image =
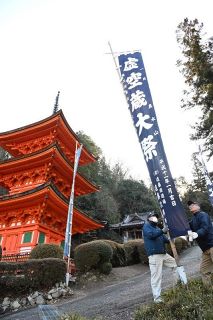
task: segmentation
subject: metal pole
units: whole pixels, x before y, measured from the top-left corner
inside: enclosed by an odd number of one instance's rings
[[[68,240],[68,247],[67,264],[66,283],[67,287],[69,283],[69,277],[70,277],[69,273],[70,261],[70,252],[71,248],[72,232],[73,214],[74,193],[75,179],[75,178],[77,171],[78,164],[77,160],[78,142],[76,141],[75,160],[74,164],[73,177],[71,192],[70,199],[69,207],[68,212],[68,217],[70,214],[70,219],[69,219],[66,232],[68,232],[69,235]],[[81,153],[82,144],[81,144],[79,148]]]
[[[116,59],[113,51],[111,45],[109,41],[108,43],[110,50],[111,53],[114,61],[117,72],[120,79],[121,79],[120,70],[119,72],[119,67],[117,65]]]
[[[121,86],[122,84],[123,93],[125,97],[127,103],[128,109],[129,107],[127,99],[125,92],[125,87],[124,89],[123,81],[122,77],[120,73],[120,69],[118,65],[117,66],[116,58],[112,49],[110,42],[108,42],[108,43],[110,50],[111,55],[112,53],[113,60],[115,64],[116,70],[118,74],[118,76],[120,80]]]

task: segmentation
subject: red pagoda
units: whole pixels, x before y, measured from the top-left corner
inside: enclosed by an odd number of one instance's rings
[[[43,120],[11,131],[0,133],[0,146],[12,156],[11,158],[0,162],[0,185],[8,190],[8,194],[4,195],[0,197],[0,243],[3,249],[3,255],[16,254],[31,251],[34,246],[39,243],[51,243],[63,245],[65,234],[70,193],[73,175],[73,167],[77,137],[68,124],[61,110]],[[82,212],[74,208],[73,215],[73,225],[72,234],[80,233],[84,233],[91,230],[102,228],[102,224],[89,217]],[[75,196],[79,196],[98,191],[98,188],[78,173],[75,180]],[[83,146],[79,162],[79,166],[88,164],[96,161],[95,157]]]

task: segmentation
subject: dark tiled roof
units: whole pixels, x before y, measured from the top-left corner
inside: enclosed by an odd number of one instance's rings
[[[122,228],[134,226],[142,226],[146,220],[148,215],[151,212],[149,211],[150,212],[139,213],[129,214],[129,215],[125,217],[123,221],[119,223],[110,225],[110,227],[114,229],[118,228]]]

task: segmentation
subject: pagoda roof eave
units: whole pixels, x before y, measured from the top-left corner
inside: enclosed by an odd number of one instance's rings
[[[26,191],[14,194],[7,194],[0,196],[0,203],[16,199],[21,199],[23,202],[23,199],[28,198],[30,199],[36,195],[39,198],[43,195],[47,193],[48,190],[52,191],[57,195],[61,202],[62,200],[67,206],[69,202],[68,200],[51,182],[47,182],[35,188],[27,190]]]
[[[68,210],[69,204],[68,200],[60,193],[54,185],[50,183],[46,183],[34,189],[23,192],[18,194],[8,195],[4,195],[0,197],[0,206],[1,210],[0,211],[4,211],[5,209],[10,210],[10,209],[14,210],[17,208],[36,205],[41,203],[41,200],[45,200],[49,201],[49,206],[52,206],[54,209],[57,205],[57,209],[66,219]],[[79,233],[97,229],[105,227],[104,225],[91,218],[87,215],[81,211],[80,212],[77,208],[73,208],[73,225],[75,228],[75,233]],[[78,230],[75,225],[81,225]]]
[[[30,135],[35,135],[35,131],[38,136],[42,135],[42,132],[49,130],[51,126],[56,128],[59,124],[60,126],[62,131],[67,131],[66,135],[67,134],[70,133],[70,137],[73,137],[73,140],[77,141],[80,145],[81,143],[78,137],[69,125],[61,109],[58,112],[46,118],[31,124],[24,126],[15,129],[0,133],[0,146],[6,150],[11,154],[15,156],[17,155],[15,151],[5,146],[8,144],[8,141],[15,141],[13,140],[18,139],[22,142],[25,138],[26,135],[28,140]],[[82,151],[82,155],[86,160],[87,158],[87,163],[95,162],[98,159],[90,152],[89,152],[85,146],[83,146]],[[59,119],[63,120],[61,124],[59,123]],[[81,165],[81,157],[80,156],[79,165]],[[24,136],[23,133],[25,130],[26,134]]]
[[[66,157],[62,152],[60,148],[57,143],[53,143],[44,149],[28,154],[15,158],[11,158],[0,162],[1,172],[13,170],[13,167],[15,167],[19,170],[24,166],[29,169],[35,167],[38,163],[40,166],[42,162],[50,161],[56,163],[58,170],[63,172],[67,175],[74,170],[72,163]],[[90,182],[81,174],[77,172],[76,179],[78,179],[84,184],[88,185],[92,191],[89,192],[95,192],[100,190],[100,188]]]

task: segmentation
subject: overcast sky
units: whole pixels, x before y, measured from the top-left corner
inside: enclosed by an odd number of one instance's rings
[[[192,169],[191,156],[198,147],[189,138],[191,131],[190,127],[197,115],[181,109],[180,102],[184,86],[183,79],[176,66],[176,60],[181,57],[175,34],[178,25],[187,16],[190,20],[195,18],[204,23],[205,38],[213,35],[212,0],[184,0],[147,1],[105,0],[0,0],[0,37],[1,41],[0,62],[0,74],[1,132],[11,130],[40,120],[51,115],[58,90],[61,91],[59,105],[71,127],[75,131],[84,130],[102,150],[107,160],[113,163],[120,161],[133,177],[149,183],[149,175],[123,93],[113,59],[109,52],[108,40],[114,52],[141,50],[164,146],[173,178],[185,176],[189,181]],[[213,163],[205,162],[209,171],[213,170]]]

